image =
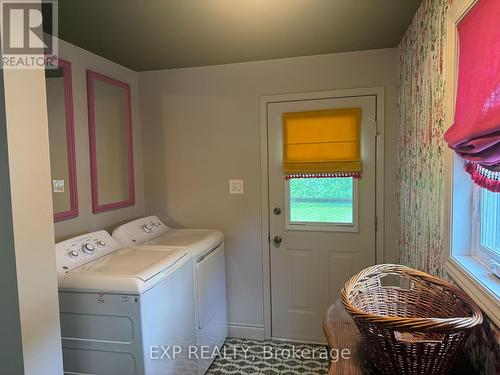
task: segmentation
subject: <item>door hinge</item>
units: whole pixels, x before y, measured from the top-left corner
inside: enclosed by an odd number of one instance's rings
[[[270,233],[268,233],[268,241],[270,244]]]
[[[374,222],[374,226],[376,232],[378,229],[378,219],[375,215]]]

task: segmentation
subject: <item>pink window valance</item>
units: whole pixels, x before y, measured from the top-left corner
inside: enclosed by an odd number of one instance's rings
[[[459,50],[458,59],[458,78],[456,104],[454,123],[443,136],[451,148],[455,150],[457,154],[469,162],[466,169],[471,175],[476,183],[492,191],[500,191],[500,0],[479,0],[458,25]]]

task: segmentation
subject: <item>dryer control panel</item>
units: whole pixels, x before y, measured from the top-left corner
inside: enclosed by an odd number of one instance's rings
[[[135,220],[120,226],[113,231],[112,236],[121,244],[125,246],[133,246],[142,244],[168,231],[170,228],[165,225],[157,216],[150,216]]]
[[[56,264],[59,281],[63,277],[65,273],[91,261],[113,252],[121,248],[120,244],[111,237],[109,233],[103,230],[79,236],[60,242],[55,245],[56,257]]]

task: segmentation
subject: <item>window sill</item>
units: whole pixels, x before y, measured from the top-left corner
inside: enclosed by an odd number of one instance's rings
[[[500,295],[500,280],[495,277],[487,267],[472,256],[455,256],[449,258],[445,265],[445,269],[450,276],[470,297],[483,311],[496,326],[500,326],[500,305],[499,301]]]

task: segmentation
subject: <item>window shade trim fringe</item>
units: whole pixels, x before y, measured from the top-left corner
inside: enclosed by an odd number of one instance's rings
[[[488,190],[492,192],[500,193],[500,171],[493,171],[486,168],[482,166],[478,163],[469,161],[465,166],[465,170],[470,174],[473,181],[479,186]]]
[[[310,173],[306,174],[302,173],[296,174],[286,174],[285,177],[286,180],[295,179],[319,178],[347,178],[351,177],[353,178],[360,179],[361,177],[361,173],[357,172],[339,172],[337,173]]]

